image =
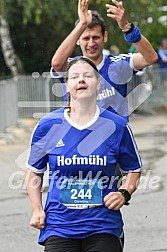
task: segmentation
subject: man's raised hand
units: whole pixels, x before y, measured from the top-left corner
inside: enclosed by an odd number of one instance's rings
[[[112,1],[114,5],[108,4],[106,4],[107,12],[107,16],[111,18],[116,20],[119,26],[122,30],[126,30],[130,29],[130,25],[127,19],[125,14],[125,10],[123,6],[122,7],[122,2],[119,2],[115,0],[112,0]]]
[[[78,14],[80,22],[81,22],[86,25],[90,25],[88,24],[91,23],[92,19],[92,14],[90,10],[88,10],[89,2],[89,0],[79,0],[78,3]]]

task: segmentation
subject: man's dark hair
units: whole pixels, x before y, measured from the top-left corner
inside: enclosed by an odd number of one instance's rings
[[[101,28],[102,34],[104,37],[105,31],[105,24],[104,20],[101,16],[97,11],[91,11],[92,13],[92,21],[88,26],[89,29],[92,29],[96,26],[100,26]],[[75,26],[79,23],[79,19],[75,22]]]

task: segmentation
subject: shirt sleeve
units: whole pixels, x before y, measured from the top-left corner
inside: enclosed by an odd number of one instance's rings
[[[130,67],[133,71],[133,75],[134,74],[140,70],[137,69],[135,69],[133,62],[133,58],[135,54],[133,53],[130,53],[126,54],[121,54],[118,56],[115,57],[119,57],[124,61],[128,62],[128,63]],[[143,69],[139,69],[141,70]],[[125,69],[126,71],[126,68]]]
[[[51,67],[50,72],[51,77],[54,78],[60,78],[64,76],[64,72],[60,73],[57,73],[53,67]]]
[[[110,57],[110,61],[108,65],[108,69],[107,69],[109,80],[112,82],[113,86],[117,85],[121,86],[129,82],[133,76],[136,72],[136,71],[133,66],[133,62],[132,57],[133,59],[133,54],[120,54],[120,55],[112,57]],[[106,72],[106,69],[105,70]],[[104,74],[105,76],[105,73]]]
[[[30,142],[29,152],[26,164],[26,167],[30,169],[36,173],[41,173],[45,172],[47,168],[48,156],[46,152],[44,147],[45,145],[45,138],[43,135],[39,124],[37,124],[32,134],[32,136]]]
[[[158,54],[161,60],[163,61],[167,60],[167,56],[164,51],[165,50],[159,49],[158,52]]]
[[[64,76],[65,72],[58,72],[60,73],[56,72],[56,71],[52,66],[50,69],[50,76],[53,78],[64,78]],[[74,58],[68,58],[68,62],[74,59]],[[78,57],[75,57],[75,59],[76,58]],[[79,57],[81,56],[77,56]]]
[[[124,131],[123,136],[121,140],[120,146],[119,157],[118,162],[120,166],[120,170],[124,173],[133,172],[140,172],[142,168],[142,164],[141,160],[136,143],[131,129],[129,124],[127,123],[125,128]]]

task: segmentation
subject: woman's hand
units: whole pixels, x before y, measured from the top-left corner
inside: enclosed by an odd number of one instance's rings
[[[115,210],[119,210],[124,204],[125,203],[125,199],[121,193],[117,191],[118,192],[111,192],[107,195],[104,198],[104,200],[105,206],[109,209]]]
[[[34,209],[33,214],[31,218],[30,225],[35,228],[39,229],[43,229],[45,226],[45,220],[46,216],[45,212],[41,209],[42,210],[35,210]]]

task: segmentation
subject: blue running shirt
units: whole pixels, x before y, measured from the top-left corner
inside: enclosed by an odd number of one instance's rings
[[[96,113],[92,120],[85,125],[80,126],[73,122],[69,117],[66,109],[59,109],[52,112],[40,120],[34,130],[31,141],[27,167],[36,173],[42,173],[49,169],[49,186],[48,193],[45,205],[46,219],[46,227],[40,231],[39,244],[43,245],[45,241],[49,236],[54,235],[67,238],[83,238],[96,233],[109,233],[120,237],[122,233],[123,223],[120,211],[109,210],[104,204],[103,199],[109,192],[117,191],[117,182],[115,179],[115,173],[116,165],[118,162],[123,173],[127,173],[131,171],[137,172],[141,170],[141,162],[135,141],[129,125],[125,119],[107,110],[101,110],[97,107]]]

